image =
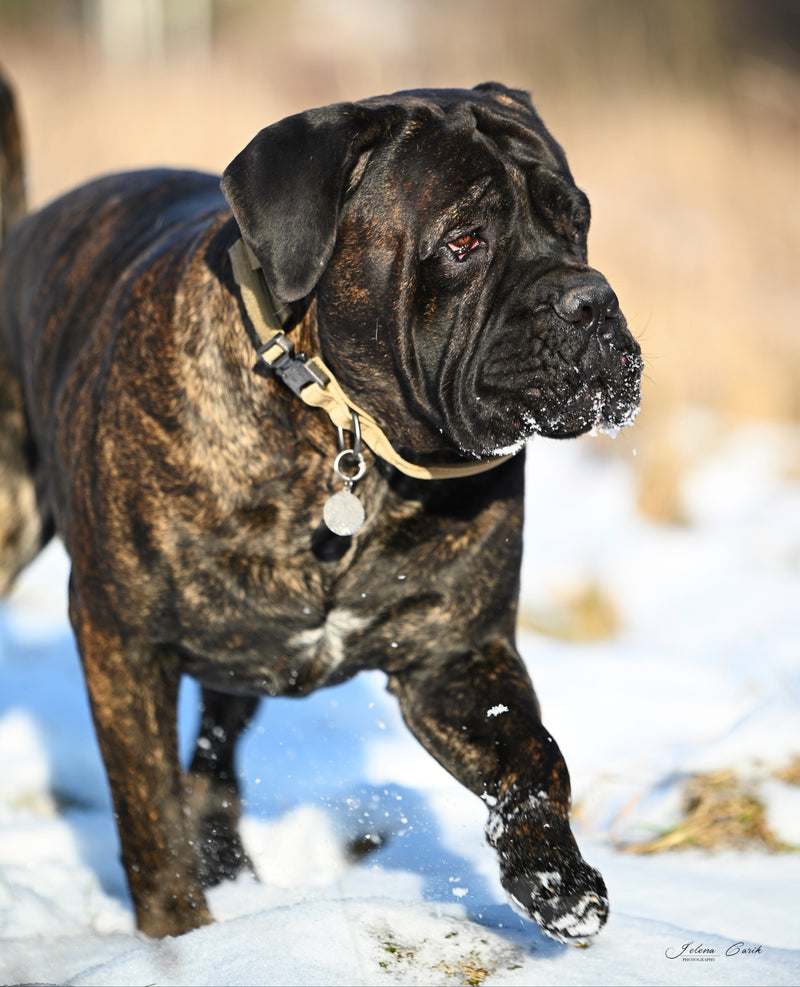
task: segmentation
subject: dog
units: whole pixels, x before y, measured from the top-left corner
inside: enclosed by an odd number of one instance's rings
[[[587,264],[588,200],[573,181],[565,156],[522,91],[491,82],[469,90],[418,90],[309,110],[262,129],[219,177],[185,171],[151,170],[100,178],[24,218],[17,121],[8,90],[0,101],[6,229],[0,260],[0,584],[3,590],[55,533],[70,554],[69,607],[119,829],[122,857],[140,931],[154,937],[182,934],[212,920],[203,890],[249,866],[237,828],[241,809],[234,748],[262,696],[302,696],[368,669],[382,669],[409,728],[431,755],[488,806],[486,834],[512,905],[559,942],[586,944],[606,922],[609,904],[602,876],[583,860],[569,825],[570,785],[565,760],[541,720],[539,703],[514,641],[523,535],[524,445],[535,434],[562,438],[630,425],[639,409],[643,357],[606,279]],[[184,674],[201,682],[203,707],[196,750],[187,771],[178,763],[175,704]]]

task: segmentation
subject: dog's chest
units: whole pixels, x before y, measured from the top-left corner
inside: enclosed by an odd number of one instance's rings
[[[425,642],[440,637],[449,623],[446,567],[438,571],[434,588],[414,557],[420,546],[399,551],[383,531],[374,531],[360,544],[357,539],[339,561],[319,561],[308,546],[277,558],[270,550],[247,555],[229,552],[202,553],[182,570],[193,575],[179,587],[178,632],[181,652],[188,656],[188,671],[210,685],[273,694],[301,694],[344,679],[362,669],[380,667],[387,670],[419,655]]]
[[[187,670],[208,684],[223,688],[250,690],[269,695],[304,694],[319,687],[341,681],[365,668],[382,667],[387,670],[419,653],[421,628],[444,623],[441,602],[424,593],[402,581],[396,591],[385,573],[365,570],[362,591],[324,583],[293,593],[285,592],[286,572],[280,574],[281,588],[271,579],[272,591],[259,593],[251,592],[245,600],[236,594],[220,599],[204,623],[184,624],[181,635],[182,651],[189,656]],[[359,566],[348,572],[347,583],[359,580]]]
[[[294,661],[315,663],[320,660],[324,665],[333,669],[339,668],[346,660],[348,655],[358,650],[358,639],[368,631],[376,616],[366,611],[359,611],[347,606],[338,606],[326,613],[323,622],[291,633],[285,641],[285,649]],[[310,611],[307,606],[300,609]]]

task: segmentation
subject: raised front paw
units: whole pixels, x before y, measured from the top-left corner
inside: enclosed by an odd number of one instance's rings
[[[529,870],[518,873],[510,871],[503,874],[501,880],[513,907],[524,916],[533,919],[545,934],[563,943],[584,945],[601,930],[608,916],[608,900],[605,884],[600,873],[589,865],[578,855],[567,866],[565,875],[557,871],[539,871]]]
[[[543,792],[520,801],[508,799],[492,808],[486,830],[488,842],[497,849],[501,872],[501,882],[515,910],[536,922],[545,934],[563,943],[586,945],[601,929],[606,921],[609,909],[606,887],[601,874],[584,861],[573,836],[565,813],[551,804]]]

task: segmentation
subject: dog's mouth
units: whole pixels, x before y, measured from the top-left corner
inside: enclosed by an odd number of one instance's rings
[[[538,434],[550,438],[571,438],[587,433],[604,433],[613,436],[633,423],[639,411],[643,362],[638,345],[626,329],[620,329],[611,340],[590,342],[578,359],[561,359],[558,366],[551,365],[527,367],[509,354],[496,354],[476,380],[471,381],[470,413],[460,416],[465,427],[457,438],[462,450],[478,457],[497,456],[519,451],[528,439]],[[466,402],[462,395],[462,409]]]
[[[591,419],[591,430],[603,432],[615,437],[621,429],[631,426],[640,411],[640,387],[638,383],[634,385],[635,394],[620,393],[618,388],[606,388],[597,383],[591,391],[593,415]],[[643,362],[639,356],[637,359],[639,372],[643,366]]]
[[[542,400],[543,412],[527,419],[534,432],[553,438],[570,438],[589,432],[603,432],[615,437],[621,429],[632,425],[640,409],[640,384],[643,362],[640,356],[622,356],[629,373],[621,373],[612,378],[598,378],[585,382],[574,392],[560,395],[555,401],[552,394]]]

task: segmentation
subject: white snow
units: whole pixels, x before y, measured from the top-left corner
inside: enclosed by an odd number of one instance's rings
[[[587,860],[605,875],[611,903],[610,923],[588,950],[559,945],[515,914],[500,888],[495,857],[483,834],[489,807],[454,782],[411,738],[378,672],[300,700],[267,700],[243,745],[241,768],[247,800],[242,834],[261,880],[243,876],[209,895],[216,923],[176,940],[150,941],[135,933],[105,781],[65,612],[66,562],[58,546],[49,548],[0,610],[0,983],[119,984],[548,984],[795,984],[800,982],[800,854],[686,851],[647,857],[623,853],[619,846],[666,828],[679,817],[681,780],[691,772],[733,769],[754,782],[779,838],[800,845],[800,789],[774,776],[800,749],[800,430],[753,426],[720,438],[688,476],[684,489],[690,524],[677,529],[645,522],[635,513],[631,457],[602,455],[604,438],[561,443],[531,442],[522,606],[541,610],[556,604],[565,588],[593,582],[611,598],[623,621],[615,640],[576,644],[523,633],[519,642],[537,688],[546,725],[559,742],[572,772],[576,833]],[[182,747],[188,756],[196,709],[196,691],[188,685],[181,694]],[[347,842],[368,833],[379,848],[353,862]]]

